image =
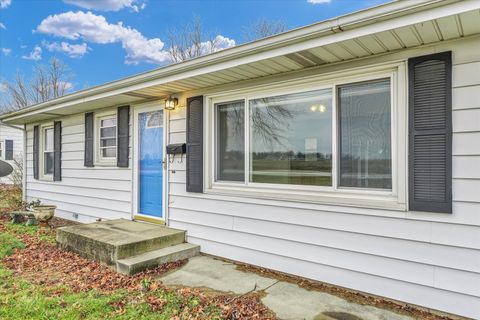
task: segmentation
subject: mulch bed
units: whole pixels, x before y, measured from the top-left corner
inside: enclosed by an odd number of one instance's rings
[[[25,245],[24,249],[17,250],[11,255],[2,260],[3,265],[12,270],[15,274],[32,283],[49,287],[58,287],[58,283],[68,287],[75,292],[84,292],[95,290],[106,293],[121,289],[131,292],[132,296],[145,302],[154,310],[160,310],[165,302],[153,295],[147,294],[159,289],[169,292],[173,292],[184,297],[196,297],[200,302],[196,309],[186,310],[184,316],[193,315],[210,305],[214,305],[219,308],[223,319],[254,319],[265,320],[276,319],[273,314],[261,301],[261,293],[254,293],[240,296],[211,294],[199,289],[188,288],[170,289],[163,286],[156,278],[185,264],[186,260],[165,264],[156,268],[131,276],[120,274],[108,267],[82,257],[72,252],[64,251],[45,241],[39,240],[41,236],[54,236],[54,229],[40,229],[35,235],[27,234],[15,234]],[[50,222],[51,226],[58,227],[68,225],[73,223],[62,219],[55,219]],[[6,231],[5,225],[9,220],[7,216],[0,214],[0,232]],[[121,315],[124,306],[130,301],[119,301],[115,306]],[[60,288],[55,294],[61,294],[62,290]],[[147,288],[144,283],[148,283]],[[144,293],[140,295],[136,293]]]

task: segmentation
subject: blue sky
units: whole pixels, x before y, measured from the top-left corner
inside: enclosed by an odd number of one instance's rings
[[[72,83],[73,91],[96,85],[148,70],[167,64],[167,31],[190,22],[196,17],[201,20],[205,31],[219,38],[219,49],[245,42],[243,28],[261,19],[274,20],[281,20],[291,29],[376,5],[388,1],[384,0],[245,0],[179,0],[175,1],[165,0],[0,0],[0,82],[11,81],[16,72],[20,71],[28,78],[35,64],[45,63],[53,56],[60,58],[69,66],[73,75]]]

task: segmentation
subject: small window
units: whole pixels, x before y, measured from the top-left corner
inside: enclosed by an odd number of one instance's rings
[[[97,151],[97,162],[102,163],[116,162],[117,152],[117,119],[115,114],[112,115],[97,117]]]
[[[146,124],[146,128],[157,128],[162,127],[163,123],[163,112],[159,111],[156,111],[148,113],[147,118]]]
[[[49,176],[53,175],[54,163],[54,131],[53,127],[48,127],[43,129],[43,159],[42,157],[43,163],[43,176]]]
[[[217,158],[216,181],[244,181],[245,175],[244,159],[245,155],[244,151],[245,147],[244,127],[245,105],[244,101],[239,101],[235,102],[229,102],[216,105],[217,131]]]

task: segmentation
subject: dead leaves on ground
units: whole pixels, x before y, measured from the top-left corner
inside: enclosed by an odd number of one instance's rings
[[[275,318],[269,309],[262,304],[260,294],[256,293],[234,298],[228,295],[217,295],[193,288],[170,289],[163,286],[156,278],[165,273],[182,266],[187,260],[165,264],[156,268],[131,276],[119,274],[108,267],[81,257],[77,254],[61,250],[50,243],[41,240],[42,236],[53,236],[54,230],[39,230],[33,234],[15,234],[25,245],[24,249],[16,250],[14,254],[4,259],[2,263],[16,274],[34,284],[42,285],[52,297],[61,297],[65,289],[59,288],[59,284],[68,288],[74,292],[86,292],[93,290],[109,294],[121,289],[129,293],[126,297],[111,304],[116,315],[124,314],[126,305],[133,305],[144,303],[148,305],[152,311],[161,311],[167,302],[159,293],[174,294],[181,298],[177,315],[177,319],[209,319],[209,310],[213,308],[220,310],[220,318],[225,319],[248,319],[269,320]],[[0,232],[6,232],[5,225],[9,220],[4,216],[0,218]],[[57,225],[65,225],[64,221],[58,221]]]

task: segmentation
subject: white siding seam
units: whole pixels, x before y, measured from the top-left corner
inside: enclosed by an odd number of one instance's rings
[[[39,189],[31,188],[30,186],[29,190],[40,192],[52,193],[56,194],[73,196],[77,197],[81,197],[98,199],[105,200],[109,200],[117,202],[129,203],[131,202],[130,200],[110,199],[105,199],[107,198],[100,196],[102,195],[97,196],[85,195],[80,195],[72,193],[61,192],[57,191],[48,191]],[[94,189],[92,188],[86,188],[89,189]],[[115,190],[111,189],[113,190],[111,191],[117,191]],[[121,192],[125,192],[123,191],[118,191]]]
[[[268,235],[244,231],[239,230],[234,228],[230,229],[223,228],[207,224],[196,222],[188,221],[176,218],[170,218],[170,221],[173,221],[185,224],[191,224],[200,225],[205,227],[229,231],[236,232],[244,234],[257,236],[302,244],[319,247],[327,248],[342,251],[355,253],[364,255],[390,259],[400,261],[405,261],[421,265],[436,267],[440,267],[446,269],[455,270],[480,275],[480,265],[478,271],[474,271],[470,269],[460,269],[456,267],[434,264],[427,262],[417,260],[413,260],[410,258],[403,258],[384,255],[377,253],[356,250],[315,243],[308,242],[287,238],[281,238],[277,236]],[[434,245],[434,246],[449,247],[455,247],[455,246],[432,243],[419,241],[415,241],[406,239],[402,239],[402,241],[415,242]],[[351,233],[364,235],[360,233],[332,230],[338,232]],[[477,249],[472,249],[461,247],[459,247],[465,250],[478,251]],[[370,235],[372,237],[387,238],[389,237]],[[395,238],[389,238],[391,239],[398,240]],[[329,231],[333,229],[325,229]]]
[[[37,180],[32,177],[34,176],[30,174],[28,175],[27,176],[28,182],[33,183],[42,182],[40,183],[49,184],[53,184],[57,182],[55,182],[44,180]],[[63,175],[62,173],[62,178],[75,179],[83,180],[87,180],[91,181],[93,179],[91,178],[86,177],[82,177]],[[96,179],[94,180],[113,181],[125,181],[129,182],[131,180],[127,179],[122,179],[106,178],[102,178],[100,179]]]
[[[315,261],[305,260],[298,258],[270,252],[267,252],[248,247],[245,247],[233,244],[227,244],[215,240],[192,236],[187,234],[188,242],[190,242],[190,239],[197,239],[203,241],[207,241],[248,250],[255,251],[263,254],[265,253],[285,258],[296,260],[302,262],[306,262],[326,266],[331,268],[335,268],[348,271],[375,277],[412,284],[430,288],[443,291],[472,297],[479,298],[480,296],[473,295],[468,293],[446,289],[416,282],[414,282],[383,276],[377,274],[365,272],[360,271],[332,265],[321,263]],[[193,240],[192,243],[196,243]]]
[[[59,213],[63,213],[72,214],[70,215],[76,214],[80,216],[89,217],[94,219],[98,219],[98,216],[95,216],[87,214],[75,212],[68,210],[63,209],[59,210],[58,209]],[[126,213],[121,215],[124,215],[126,217],[130,217],[130,215]],[[119,217],[122,218],[124,217]]]
[[[370,214],[366,214],[349,211],[342,211],[341,209],[337,211],[333,210],[318,209],[312,208],[292,208],[305,211],[320,211],[331,214],[345,214],[350,215],[352,214],[361,216],[372,217],[376,217],[380,218],[401,220],[416,221],[427,223],[452,224],[452,222],[443,222],[428,220],[416,219],[412,217],[396,217],[381,215]],[[234,200],[226,199],[208,199],[214,201],[230,202],[239,203],[245,203],[245,201]],[[288,205],[280,204],[261,204],[265,206],[279,207],[284,208],[291,209],[292,207]],[[179,209],[188,210],[192,210],[191,208],[179,206],[174,202],[169,204],[170,207]],[[454,200],[454,202],[476,203],[480,203],[478,202],[462,200]],[[195,209],[196,211],[219,214],[224,214],[219,212],[203,211],[200,209]],[[189,196],[170,194],[170,196],[190,198],[190,194]],[[456,225],[472,226],[471,224],[463,223],[453,223]],[[257,220],[263,220],[262,218]],[[264,220],[267,221],[272,221],[270,220]]]
[[[53,184],[52,182],[32,179],[33,180],[27,180],[28,183],[33,185],[37,184],[42,185],[51,185],[61,187],[69,187],[83,189],[109,190],[112,191],[126,192],[130,193],[132,188],[128,189],[114,189],[105,187],[101,187],[95,186],[95,188],[90,187],[86,186],[77,185],[70,183],[69,182],[68,184],[63,181],[62,180],[61,184]],[[38,191],[45,191],[43,190],[35,189]],[[100,179],[103,181],[106,179]],[[75,179],[77,178],[72,178]]]
[[[112,210],[104,207],[90,206],[92,205],[82,204],[80,205],[76,203],[69,202],[58,200],[50,199],[46,197],[34,197],[36,196],[27,195],[27,196],[30,200],[35,199],[39,199],[43,202],[44,200],[41,199],[46,199],[47,202],[48,201],[52,201],[56,203],[61,203],[69,205],[80,206],[82,207],[95,209],[109,211],[119,213],[121,214],[124,213],[127,215],[131,214],[130,209],[129,211],[125,211],[117,210],[118,209]],[[94,217],[98,218],[98,215]]]

